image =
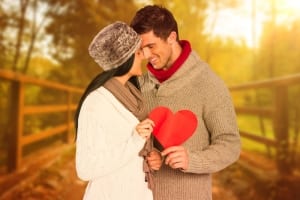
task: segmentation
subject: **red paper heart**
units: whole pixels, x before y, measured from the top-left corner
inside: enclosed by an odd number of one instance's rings
[[[160,106],[152,110],[149,115],[149,118],[154,121],[155,126],[154,127],[153,134],[155,137],[164,148],[168,148],[167,147],[180,145],[184,142],[190,137],[191,137],[196,129],[198,123],[196,115],[192,112],[188,110],[181,110],[173,114],[171,110],[166,107]]]

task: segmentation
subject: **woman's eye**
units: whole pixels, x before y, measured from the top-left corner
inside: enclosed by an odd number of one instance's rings
[[[142,50],[140,49],[138,49],[136,53],[138,54],[136,55],[141,55],[142,54]]]

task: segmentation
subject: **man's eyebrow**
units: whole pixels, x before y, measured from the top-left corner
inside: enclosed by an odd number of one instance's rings
[[[155,45],[155,43],[149,43],[143,46],[141,46],[141,49],[151,46]]]

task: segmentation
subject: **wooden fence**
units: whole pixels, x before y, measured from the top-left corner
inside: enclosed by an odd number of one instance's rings
[[[64,138],[64,142],[70,142],[73,128],[73,118],[72,113],[78,104],[72,102],[73,95],[80,95],[83,91],[82,89],[72,87],[57,83],[34,78],[4,70],[0,70],[0,79],[7,80],[12,84],[11,88],[14,92],[12,94],[12,99],[14,100],[12,110],[12,131],[10,136],[9,134],[8,171],[13,171],[21,166],[22,158],[23,146],[60,134],[65,133]],[[282,155],[286,155],[289,154],[289,140],[288,97],[288,89],[289,87],[300,83],[300,74],[287,77],[256,82],[241,85],[233,86],[229,88],[233,96],[236,93],[243,91],[256,90],[264,88],[272,91],[274,95],[273,98],[273,105],[266,107],[242,106],[236,105],[237,114],[247,114],[267,117],[271,119],[273,123],[274,135],[274,139],[267,138],[256,133],[252,133],[246,130],[240,130],[241,136],[276,149],[276,161],[278,169],[282,174],[290,173],[290,171],[287,159],[282,158]],[[41,105],[31,106],[25,105],[24,93],[25,93],[25,84],[31,84],[64,92],[67,96],[67,101],[61,105]],[[44,130],[38,133],[25,135],[23,134],[24,126],[24,119],[25,115],[35,115],[43,113],[57,113],[59,112],[65,112],[67,121],[65,123],[55,126],[50,129]]]
[[[72,102],[72,96],[80,94],[84,91],[79,88],[71,87],[66,85],[30,77],[20,74],[5,70],[0,70],[0,79],[7,80],[11,83],[11,104],[13,105],[11,108],[11,117],[9,125],[12,130],[7,138],[9,139],[8,144],[8,152],[7,167],[9,172],[19,168],[22,161],[22,154],[24,146],[28,145],[59,134],[64,134],[64,142],[68,143],[72,141],[73,121],[72,113],[76,108],[77,104]],[[65,93],[67,97],[67,101],[63,104],[57,105],[35,105],[33,106],[25,105],[25,85],[29,84],[34,85],[44,88],[48,88]],[[66,122],[47,129],[43,130],[38,133],[24,135],[24,119],[26,115],[34,115],[48,113],[62,113],[60,112],[66,113]]]
[[[261,81],[234,86],[229,88],[233,96],[234,95],[239,92],[246,92],[252,90],[256,91],[262,89],[270,90],[273,96],[271,97],[272,101],[271,105],[263,106],[243,106],[236,105],[235,108],[238,115],[244,114],[249,115],[253,115],[259,117],[265,117],[271,119],[274,135],[274,139],[268,138],[258,133],[252,133],[246,130],[239,130],[242,137],[249,139],[275,149],[276,162],[277,168],[280,174],[286,175],[291,173],[290,155],[291,155],[290,148],[291,139],[290,141],[289,110],[289,94],[288,90],[290,87],[300,83],[300,74],[296,74],[294,75]],[[295,122],[296,126],[300,122]],[[299,113],[299,110],[295,111]]]

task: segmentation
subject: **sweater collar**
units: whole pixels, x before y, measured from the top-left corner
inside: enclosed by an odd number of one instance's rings
[[[147,65],[148,70],[155,76],[160,83],[164,82],[166,80],[172,76],[182,65],[188,57],[191,51],[191,47],[189,42],[185,40],[181,40],[180,42],[181,48],[182,46],[182,51],[180,55],[172,65],[169,69],[165,70],[160,69],[158,70],[153,68],[153,67],[150,62]]]

